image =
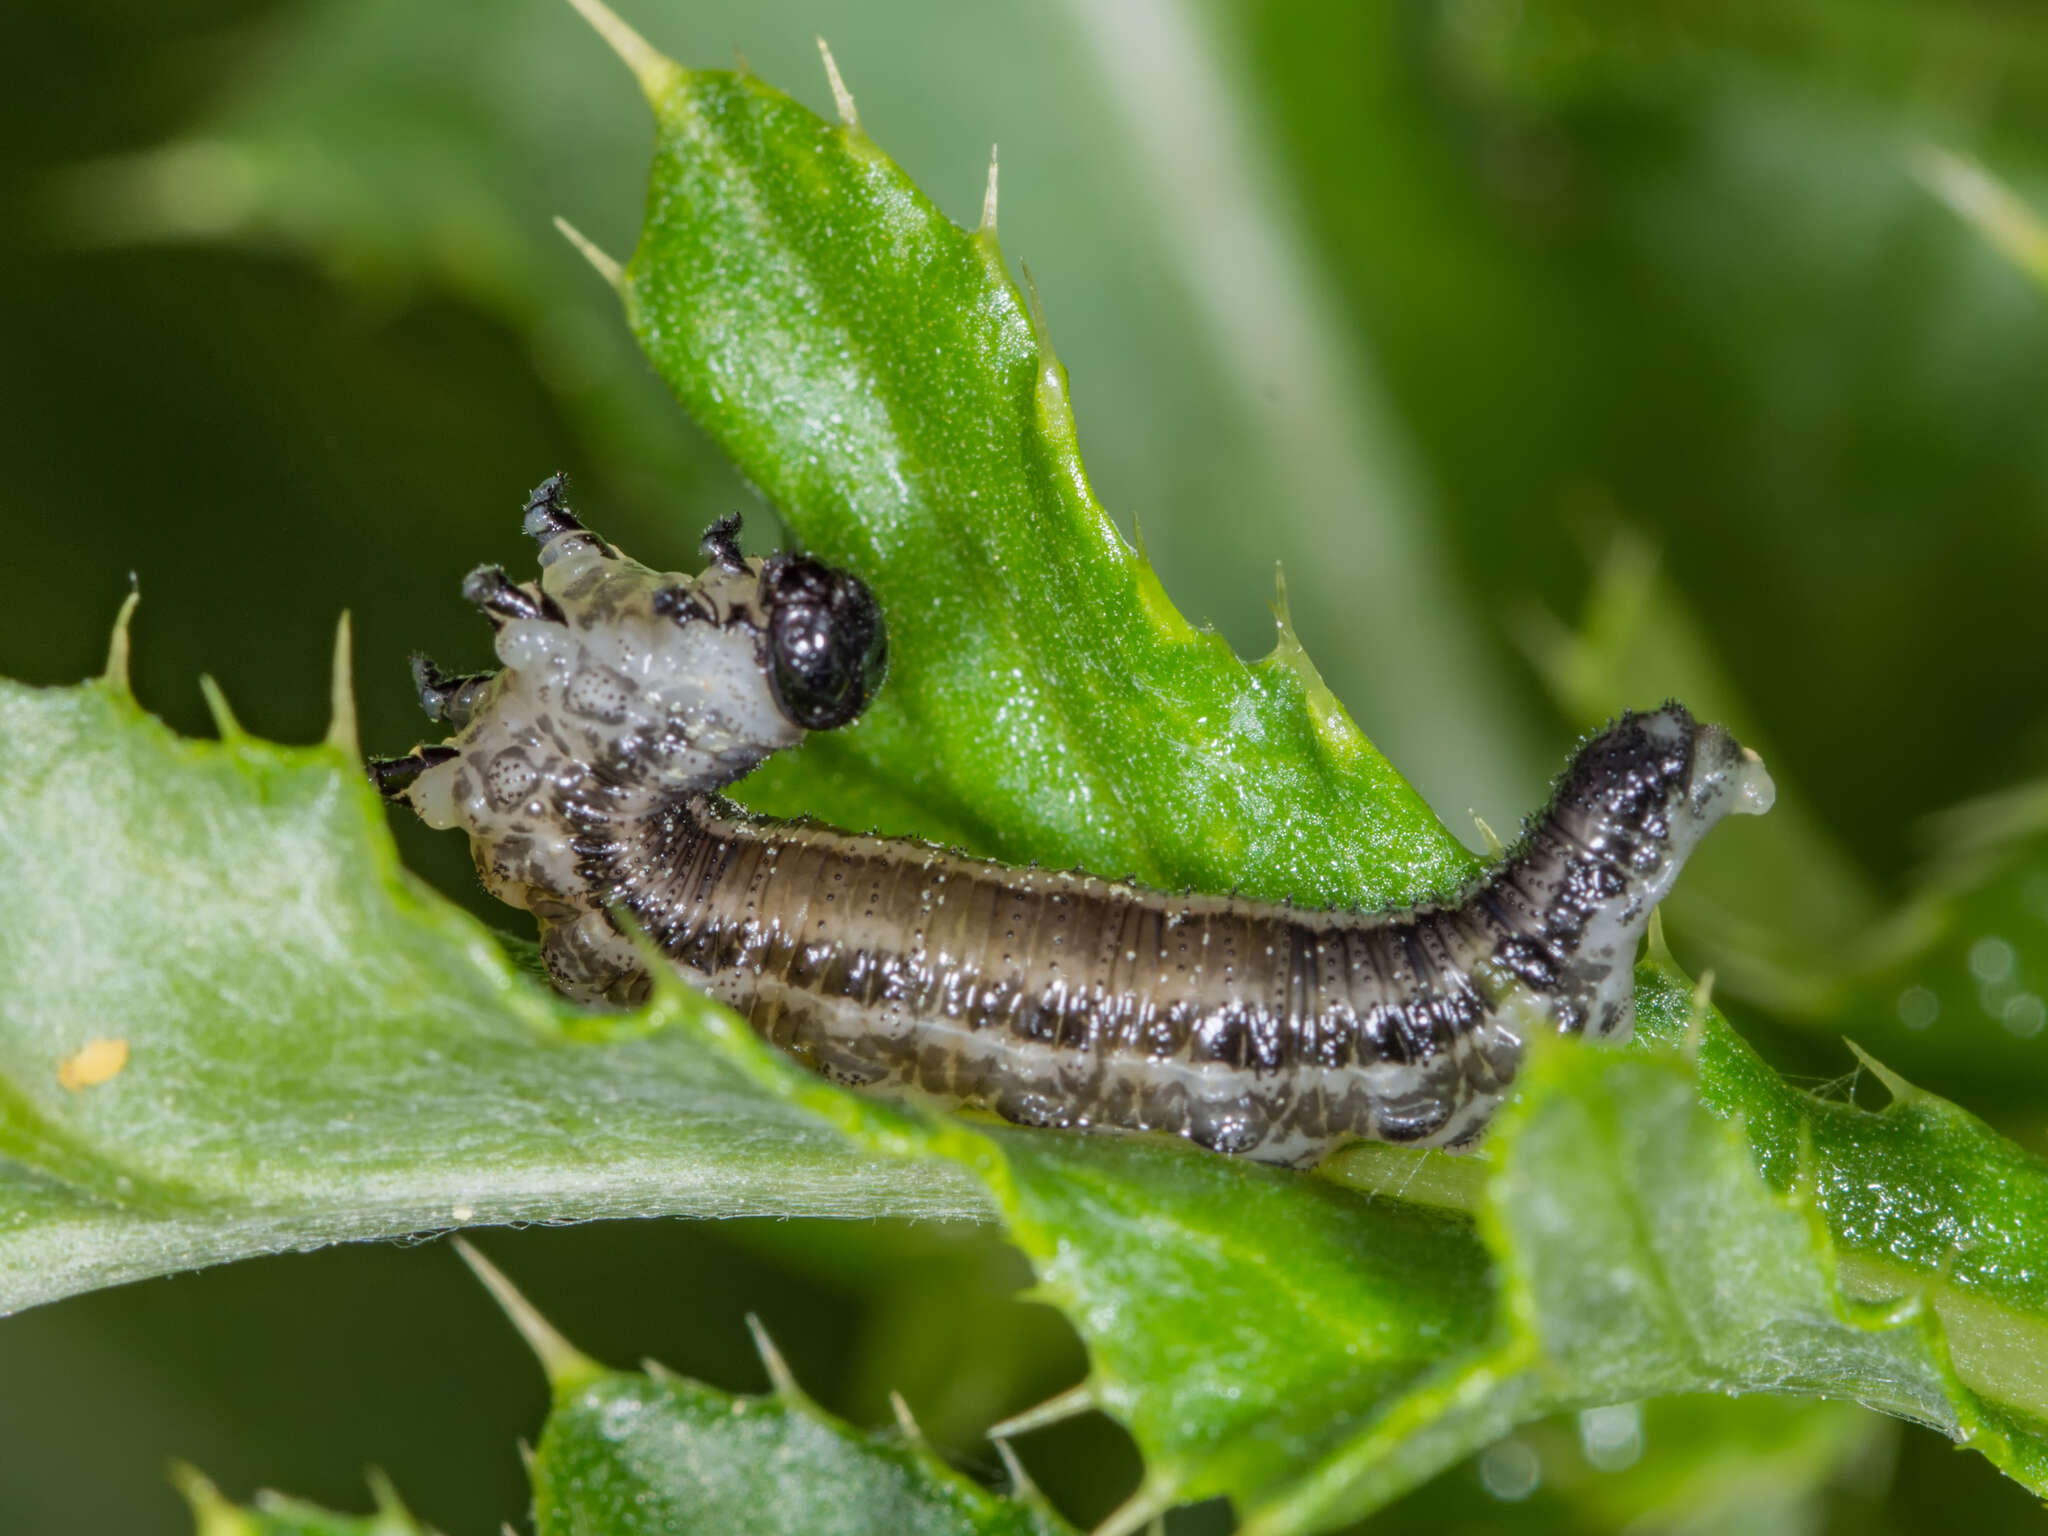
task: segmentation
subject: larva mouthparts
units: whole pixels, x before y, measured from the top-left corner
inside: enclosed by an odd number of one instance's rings
[[[842,1084],[992,1109],[1019,1124],[1176,1133],[1218,1152],[1301,1165],[1354,1138],[1454,1147],[1477,1137],[1512,1084],[1532,1029],[1624,1041],[1633,1029],[1633,963],[1649,918],[1701,837],[1726,814],[1767,811],[1775,792],[1758,756],[1676,704],[1621,718],[1582,743],[1522,840],[1455,901],[1381,913],[1309,910],[1224,896],[1160,893],[1079,873],[1014,868],[921,844],[748,815],[718,793],[773,753],[856,718],[881,682],[887,653],[879,605],[857,578],[797,553],[745,559],[731,518],[706,533],[709,567],[698,577],[649,571],[581,525],[554,476],[529,498],[524,525],[540,543],[539,580],[518,585],[487,567],[466,588],[493,621],[500,672],[449,678],[419,657],[414,678],[425,709],[457,731],[445,744],[371,765],[378,787],[434,826],[467,831],[485,886],[538,918],[549,974],[574,999],[631,1004],[650,987],[639,955],[610,915],[623,907],[682,973],[741,1012],[763,1036]]]

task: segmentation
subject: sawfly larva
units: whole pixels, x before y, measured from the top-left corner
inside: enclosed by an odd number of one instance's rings
[[[732,517],[708,531],[701,576],[655,573],[621,554],[568,511],[557,475],[533,493],[524,526],[540,545],[540,579],[517,585],[495,566],[472,572],[463,589],[493,620],[500,672],[449,678],[415,657],[415,678],[426,713],[455,730],[447,743],[371,764],[376,785],[436,827],[466,830],[485,886],[538,918],[547,970],[572,999],[629,1004],[646,996],[650,981],[616,914],[626,912],[683,974],[746,1016],[755,1030],[838,1083],[979,1106],[1026,1125],[1172,1132],[1219,1152],[1301,1165],[1354,1138],[1451,1147],[1476,1137],[1511,1086],[1533,1029],[1625,1041],[1633,1027],[1633,962],[1649,917],[1701,837],[1727,813],[1768,810],[1773,784],[1755,754],[1676,704],[1622,718],[1582,744],[1519,845],[1453,901],[1385,912],[1319,911],[1226,896],[1164,893],[1083,874],[1010,867],[929,845],[750,815],[718,793],[775,752],[855,719],[882,681],[886,651],[881,611],[862,582],[800,553],[743,559]]]

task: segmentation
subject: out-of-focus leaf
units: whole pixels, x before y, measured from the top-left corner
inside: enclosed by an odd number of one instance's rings
[[[1666,908],[1723,985],[1784,1019],[1831,1035],[1850,1034],[1900,1071],[2005,1099],[2040,1071],[2039,1037],[2048,1025],[2048,792],[2029,784],[1944,813],[1922,829],[1935,858],[1893,910],[1885,913],[1792,784],[1781,783],[1779,801],[1767,821],[1728,830],[1700,850]],[[1747,723],[1748,711],[1640,535],[1615,530],[1578,626],[1569,629],[1538,616],[1529,622],[1529,647],[1565,708],[1590,728],[1626,699],[1675,694],[1769,753],[1771,745]]]
[[[1568,1529],[1581,1532],[1683,1531],[1692,1536],[1819,1536],[1828,1526],[1830,1496],[1844,1487],[1869,1499],[1877,1492],[1893,1458],[1900,1426],[1851,1404],[1755,1395],[1736,1398],[1697,1395],[1609,1405],[1526,1425],[1464,1466],[1371,1517],[1376,1536],[1488,1531],[1501,1536]]]
[[[722,498],[734,492],[728,470],[694,438],[682,431],[549,219],[573,211],[604,238],[603,205],[625,206],[641,166],[644,140],[631,113],[603,91],[602,58],[564,44],[576,23],[560,4],[443,0],[425,8],[398,0],[299,6],[272,19],[228,93],[178,142],[72,171],[57,187],[61,215],[75,236],[90,242],[226,241],[305,254],[338,279],[390,305],[424,289],[452,293],[512,327],[606,469],[608,481],[644,510],[698,501],[689,491],[708,482]]]
[[[2034,658],[2048,642],[2048,617],[2032,596],[2048,579],[2048,549],[2037,537],[2048,499],[2035,405],[2048,385],[2048,312],[2036,289],[1928,196],[1907,165],[1915,136],[1980,150],[2038,204],[2028,152],[1993,156],[1975,132],[1993,120],[2039,120],[2040,16],[2003,6],[1682,4],[1652,12],[1595,4],[1229,9],[1242,58],[1259,79],[1297,191],[1429,466],[1466,581],[1508,620],[1533,596],[1566,613],[1583,587],[1582,526],[1615,506],[1656,539],[1670,580],[1771,739],[1773,767],[1873,883],[1905,874],[1913,853],[1905,829],[1920,815],[2041,769],[2033,723],[2048,706]],[[1815,45],[1794,70],[1765,67],[1702,36],[1738,26],[1738,15],[1795,20]],[[1834,88],[1872,55],[1844,41],[1869,29],[1904,68],[1886,90]],[[1554,38],[1588,69],[1527,89],[1516,63]]]
[[[1979,231],[1989,242],[2037,281],[2048,287],[2048,226],[2026,201],[1978,164],[1944,151],[1925,146],[1914,157],[1914,167],[1932,191]]]
[[[342,1515],[267,1490],[258,1494],[250,1506],[238,1506],[226,1499],[210,1481],[192,1468],[173,1467],[173,1474],[193,1513],[196,1536],[437,1536],[434,1531],[411,1516],[385,1477],[373,1472],[370,1478],[377,1511],[367,1516]]]
[[[1704,845],[1688,864],[1686,879],[1667,904],[1666,916],[1697,941],[1705,962],[1739,995],[1767,994],[1775,1003],[1813,968],[1827,964],[1875,921],[1879,905],[1865,878],[1838,846],[1793,782],[1780,773],[1779,796],[1766,823],[1734,828]],[[1537,609],[1526,612],[1522,624],[1525,648],[1566,714],[1582,729],[1593,730],[1635,701],[1679,697],[1700,717],[1723,722],[1773,763],[1772,743],[1717,660],[1714,649],[1662,566],[1661,552],[1637,530],[1618,523],[1608,532],[1579,621],[1569,627]]]

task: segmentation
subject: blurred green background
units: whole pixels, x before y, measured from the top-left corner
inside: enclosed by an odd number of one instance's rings
[[[1285,563],[1294,625],[1340,698],[1469,841],[1474,811],[1508,834],[1582,728],[1673,691],[1760,745],[1786,792],[1778,814],[1717,838],[1670,909],[1673,945],[1783,1070],[1836,1094],[1858,1091],[1842,1033],[2038,1150],[2048,1143],[2048,794],[2048,602],[2048,242],[1996,241],[1949,206],[1973,185],[1931,149],[1981,160],[2021,199],[2048,208],[2048,12],[1993,0],[1310,3],[646,0],[620,8],[686,63],[750,66],[818,108],[830,102],[811,38],[828,36],[870,131],[956,219],[978,216],[989,144],[1001,144],[1003,246],[1031,264],[1069,371],[1094,486],[1185,610],[1253,653],[1271,644],[1272,561]],[[13,572],[0,603],[0,672],[56,684],[95,670],[131,572],[143,588],[134,670],[142,700],[184,731],[209,731],[195,676],[214,674],[251,730],[296,741],[322,732],[334,616],[353,610],[364,741],[394,751],[419,735],[403,656],[482,664],[485,632],[454,593],[471,564],[524,559],[515,512],[531,483],[567,467],[587,516],[649,561],[687,565],[702,525],[738,506],[765,547],[774,521],[664,397],[597,281],[548,226],[560,212],[617,255],[632,248],[650,125],[624,74],[559,0],[73,0],[0,12],[11,83],[0,157],[0,515]],[[85,1297],[0,1323],[0,1532],[181,1532],[162,1461],[193,1459],[238,1495],[261,1483],[356,1509],[372,1461],[450,1536],[524,1521],[517,1439],[539,1427],[540,1374],[443,1244],[292,1256]],[[900,1388],[940,1445],[990,1471],[982,1427],[1079,1377],[1081,1348],[1052,1313],[1011,1299],[1022,1263],[983,1234],[885,1224],[657,1224],[485,1233],[484,1245],[584,1349],[621,1365],[649,1356],[730,1389],[762,1386],[740,1317],[758,1310],[815,1396],[870,1424]],[[1375,1519],[1372,1530],[1893,1532],[2036,1527],[2038,1505],[1938,1439],[1836,1404],[1667,1403],[1528,1430]],[[1039,1480],[1080,1519],[1105,1513],[1137,1476],[1129,1442],[1095,1418],[1023,1442]],[[394,825],[414,867],[482,910],[462,847]],[[1175,1529],[1228,1529],[1211,1509]]]

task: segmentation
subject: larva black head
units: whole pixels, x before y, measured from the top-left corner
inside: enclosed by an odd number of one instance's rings
[[[778,705],[791,721],[809,730],[833,729],[851,723],[864,709],[884,679],[887,655],[886,633],[879,606],[864,582],[804,554],[779,554],[768,558],[761,571],[760,596],[768,621],[767,639],[773,689]]]

